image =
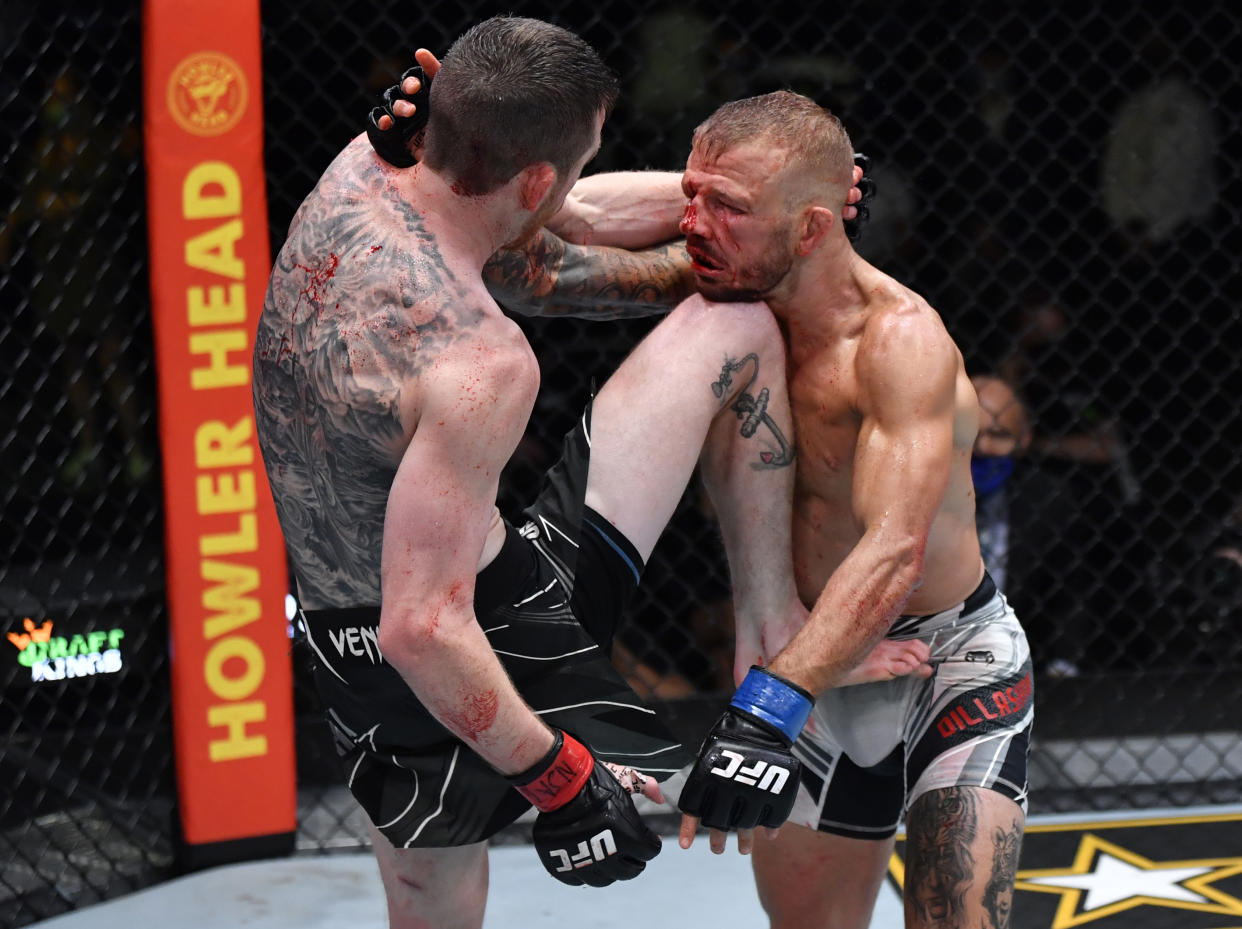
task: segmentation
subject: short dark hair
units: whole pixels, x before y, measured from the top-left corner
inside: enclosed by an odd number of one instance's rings
[[[474,195],[487,194],[512,179],[523,167],[547,161],[564,176],[592,142],[597,115],[611,108],[619,92],[618,80],[588,43],[565,29],[530,18],[497,16],[476,25],[453,42],[432,85],[424,161],[432,170],[450,177],[463,192]]]

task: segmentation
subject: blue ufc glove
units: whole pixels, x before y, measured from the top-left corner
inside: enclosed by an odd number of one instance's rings
[[[680,795],[679,808],[684,813],[699,818],[702,825],[715,830],[752,829],[758,826],[777,827],[784,823],[791,812],[800,779],[800,765],[790,749],[809,716],[814,700],[806,690],[760,667],[752,666],[733,698],[703,744]]]

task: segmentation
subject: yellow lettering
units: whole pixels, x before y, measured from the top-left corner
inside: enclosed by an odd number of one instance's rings
[[[205,557],[256,551],[258,547],[257,526],[257,516],[253,513],[245,513],[238,516],[238,528],[237,532],[204,535],[200,539],[200,554]]]
[[[186,264],[191,267],[236,280],[243,280],[245,276],[244,261],[236,255],[234,248],[243,233],[242,219],[235,219],[186,240],[185,255]]]
[[[229,636],[216,641],[207,653],[204,664],[206,681],[213,693],[223,699],[232,701],[241,700],[252,695],[262,682],[265,669],[265,660],[262,651],[252,639],[241,636]],[[234,678],[225,673],[225,664],[231,659],[239,659],[243,666],[242,673]]]
[[[191,354],[208,354],[210,359],[208,367],[191,369],[191,384],[194,389],[206,389],[230,386],[239,386],[249,383],[250,367],[245,361],[235,364],[229,364],[228,355],[229,351],[245,351],[249,345],[245,330],[230,329],[207,333],[194,333],[190,335],[189,348]]]
[[[187,291],[188,318],[191,326],[206,326],[245,322],[247,308],[245,302],[245,288],[243,284],[232,284],[226,288],[222,286],[210,286],[205,288],[197,286],[189,287]]]
[[[195,464],[201,468],[228,467],[251,464],[254,459],[254,451],[249,441],[253,433],[253,419],[247,415],[231,426],[217,420],[203,422],[197,429],[195,435]]]
[[[209,743],[209,757],[213,762],[228,761],[267,754],[267,742],[264,735],[246,735],[246,724],[265,721],[267,708],[261,700],[251,702],[208,707],[208,724],[213,727],[224,726],[228,728],[228,736],[224,739],[214,740]]]
[[[224,472],[213,475],[199,475],[196,480],[197,511],[201,515],[209,515],[254,510],[256,503],[256,486],[254,474],[250,471],[243,471],[239,473]]]
[[[201,575],[210,585],[203,591],[202,604],[209,615],[204,624],[204,635],[209,640],[215,639],[258,619],[261,613],[259,601],[247,595],[258,588],[260,581],[260,573],[255,567],[206,559],[201,564]]]
[[[241,212],[241,195],[242,189],[240,177],[234,168],[228,163],[219,161],[210,161],[198,164],[188,172],[182,185],[183,214],[188,219],[217,218],[223,216],[238,216]]]

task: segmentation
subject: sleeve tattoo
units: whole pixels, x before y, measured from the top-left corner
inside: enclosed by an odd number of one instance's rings
[[[617,248],[573,245],[542,229],[530,242],[520,248],[504,249],[492,256],[484,269],[484,278],[495,300],[513,312],[534,316],[565,315],[598,320],[619,319],[664,314],[693,291],[689,260],[680,241],[636,252]]]

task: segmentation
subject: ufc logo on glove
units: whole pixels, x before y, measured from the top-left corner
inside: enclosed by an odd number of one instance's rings
[[[611,829],[607,829],[592,837],[589,841],[579,842],[576,852],[571,856],[565,849],[553,849],[549,851],[550,856],[561,861],[555,872],[559,873],[585,867],[600,861],[616,853],[617,847]]]
[[[711,774],[749,786],[757,785],[760,790],[767,790],[779,795],[790,774],[790,769],[759,760],[751,766],[743,769],[742,765],[746,759],[740,753],[730,750],[724,750],[720,753],[722,758],[727,759],[727,767],[712,767]]]
[[[698,818],[701,825],[717,830],[752,829],[759,825],[775,828],[784,823],[791,812],[797,792],[801,767],[791,748],[809,717],[814,698],[803,688],[759,666],[753,666],[704,742],[679,797],[681,812]]]

